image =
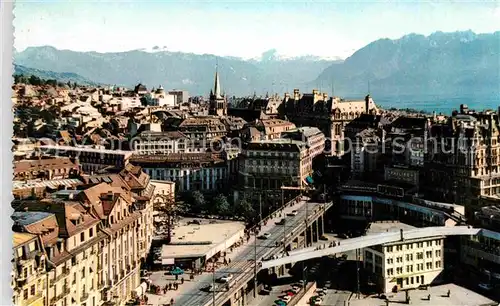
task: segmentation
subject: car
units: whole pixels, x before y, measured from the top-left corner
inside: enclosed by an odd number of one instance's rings
[[[216,290],[216,286],[215,288],[214,286],[210,284],[210,285],[205,286],[200,289],[202,291],[208,292],[212,292]]]
[[[184,274],[184,270],[178,267],[173,268],[171,271],[170,269],[170,274],[173,275],[180,275]]]
[[[280,298],[280,299],[284,301],[286,303],[290,302],[290,301],[292,298],[293,297],[289,295],[285,295]]]
[[[282,218],[282,219],[274,224],[279,225],[284,225],[286,221],[285,222],[285,218]]]
[[[324,241],[328,241],[329,240],[327,236],[323,235],[321,235],[319,239]]]
[[[259,239],[264,239],[264,240],[269,238],[271,235],[270,233],[264,233],[264,234],[257,237]]]
[[[226,283],[230,281],[233,277],[233,275],[232,274],[228,274],[224,276],[219,279],[219,282],[224,283]]]
[[[478,283],[478,287],[481,289],[488,291],[492,290],[493,288],[490,284],[482,283],[480,283],[479,285]]]
[[[294,210],[286,215],[291,216],[296,216],[298,213],[298,211],[296,210]]]
[[[329,280],[325,282],[325,286],[323,287],[327,288],[331,288],[331,281]]]
[[[295,294],[297,294],[300,290],[302,288],[298,287],[293,287],[289,290]]]
[[[276,300],[275,301],[275,305],[280,306],[286,306],[287,304],[287,303],[280,299]]]
[[[314,300],[314,304],[312,305],[322,305],[322,301],[324,301],[319,297]]]

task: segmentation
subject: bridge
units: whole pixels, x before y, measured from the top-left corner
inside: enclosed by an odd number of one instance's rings
[[[259,262],[259,269],[267,269],[297,262],[330,255],[382,244],[420,238],[426,238],[440,236],[469,235],[477,235],[481,233],[482,229],[474,228],[466,226],[453,226],[451,227],[443,226],[437,227],[429,227],[397,232],[388,232],[354,238],[343,240],[335,246],[330,247],[327,242],[325,248],[311,247],[289,252],[289,256],[284,256],[280,258]]]
[[[296,248],[302,248],[311,243],[318,240],[324,231],[324,225],[323,214],[334,204],[330,202],[323,203],[311,202],[303,198],[297,202],[293,201],[286,204],[282,212],[282,217],[276,217],[263,223],[261,233],[270,233],[269,239],[259,239],[244,246],[244,248],[228,266],[215,271],[216,277],[230,273],[235,276],[231,281],[230,291],[223,292],[207,293],[200,289],[213,282],[213,277],[205,274],[189,292],[178,297],[175,303],[181,305],[199,306],[210,305],[224,305],[228,300],[233,305],[246,305],[251,295],[256,293],[254,278],[257,272],[256,265],[260,259],[269,257],[283,252],[285,247],[289,251]],[[284,223],[276,224],[282,218],[286,219]],[[292,210],[296,212],[291,214]]]

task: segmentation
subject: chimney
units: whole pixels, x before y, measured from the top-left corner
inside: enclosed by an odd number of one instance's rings
[[[318,95],[319,93],[320,92],[316,89],[313,89],[312,93],[314,94],[312,95]]]
[[[299,100],[299,93],[300,93],[299,89],[294,89],[294,100]]]

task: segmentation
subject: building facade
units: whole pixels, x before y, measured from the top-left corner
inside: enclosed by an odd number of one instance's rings
[[[416,288],[422,285],[438,284],[441,280],[443,268],[443,245],[444,237],[438,236],[429,238],[405,240],[401,242],[389,243],[364,249],[363,258],[363,263],[365,270],[371,274],[373,280],[377,285],[380,291],[386,293],[395,290]],[[379,225],[385,223],[372,223],[370,227],[379,227]]]

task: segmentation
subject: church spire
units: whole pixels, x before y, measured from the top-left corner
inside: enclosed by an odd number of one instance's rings
[[[216,64],[215,81],[214,90],[214,94],[216,98],[221,98],[221,89],[219,77],[218,72],[218,60]]]

